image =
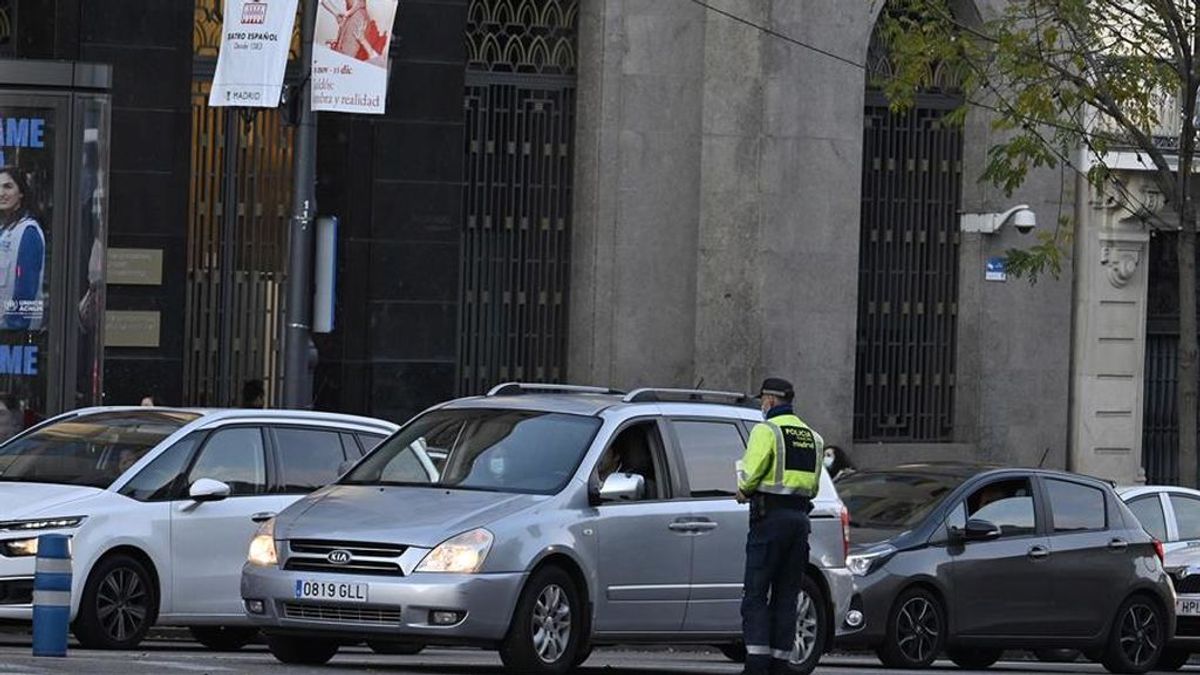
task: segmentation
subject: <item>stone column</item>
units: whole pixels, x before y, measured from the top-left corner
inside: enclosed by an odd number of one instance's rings
[[[1076,291],[1075,296],[1071,425],[1071,470],[1127,483],[1144,482],[1142,466],[1142,433],[1147,276],[1145,262],[1149,238],[1145,215],[1129,212],[1114,195],[1101,193],[1092,187],[1081,211],[1075,249]],[[1126,183],[1141,200],[1160,207],[1161,201],[1137,174],[1125,177]]]

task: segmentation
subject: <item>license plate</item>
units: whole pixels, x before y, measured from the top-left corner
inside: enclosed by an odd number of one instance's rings
[[[296,580],[294,589],[295,599],[311,599],[347,602],[360,602],[364,603],[368,601],[368,584],[362,583],[330,582],[303,580]]]
[[[1200,596],[1190,596],[1177,598],[1176,607],[1176,612],[1177,616],[1190,616],[1188,617],[1200,616]]]

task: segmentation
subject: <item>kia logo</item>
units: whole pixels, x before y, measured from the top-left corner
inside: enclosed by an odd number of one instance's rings
[[[350,552],[346,550],[339,549],[330,552],[327,556],[327,560],[332,564],[339,565],[343,565],[347,564],[352,560],[352,556]]]

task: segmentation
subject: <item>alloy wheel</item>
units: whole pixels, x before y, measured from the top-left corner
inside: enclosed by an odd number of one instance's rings
[[[548,664],[556,663],[567,649],[571,634],[571,609],[569,597],[561,587],[555,584],[550,584],[543,588],[537,599],[531,617],[532,639],[535,650],[540,660]]]
[[[1122,618],[1120,632],[1120,648],[1130,664],[1140,667],[1157,657],[1161,640],[1159,623],[1153,608],[1143,604],[1135,604],[1127,610]]]
[[[812,598],[807,592],[801,591],[799,595],[795,641],[790,658],[791,664],[800,664],[806,662],[810,657],[817,644],[819,619],[816,606]]]
[[[897,630],[898,646],[903,654],[913,662],[924,662],[935,648],[939,641],[941,627],[937,611],[925,597],[913,597],[901,608],[897,622]]]
[[[96,596],[97,615],[107,635],[115,641],[122,642],[139,632],[146,620],[149,612],[149,596],[146,588],[136,571],[125,567],[117,567],[100,583]]]

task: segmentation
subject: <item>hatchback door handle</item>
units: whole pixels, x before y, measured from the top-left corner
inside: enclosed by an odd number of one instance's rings
[[[670,523],[668,527],[670,530],[678,532],[701,532],[710,531],[718,527],[718,523],[707,519],[680,519]]]
[[[1113,539],[1108,545],[1109,548],[1114,551],[1122,551],[1127,549],[1128,545],[1125,541],[1118,539]]]
[[[1049,550],[1041,546],[1035,546],[1028,550],[1029,557],[1036,560],[1047,558],[1051,554]]]
[[[262,523],[275,517],[277,513],[271,512],[259,512],[254,514],[250,517],[253,523]]]

